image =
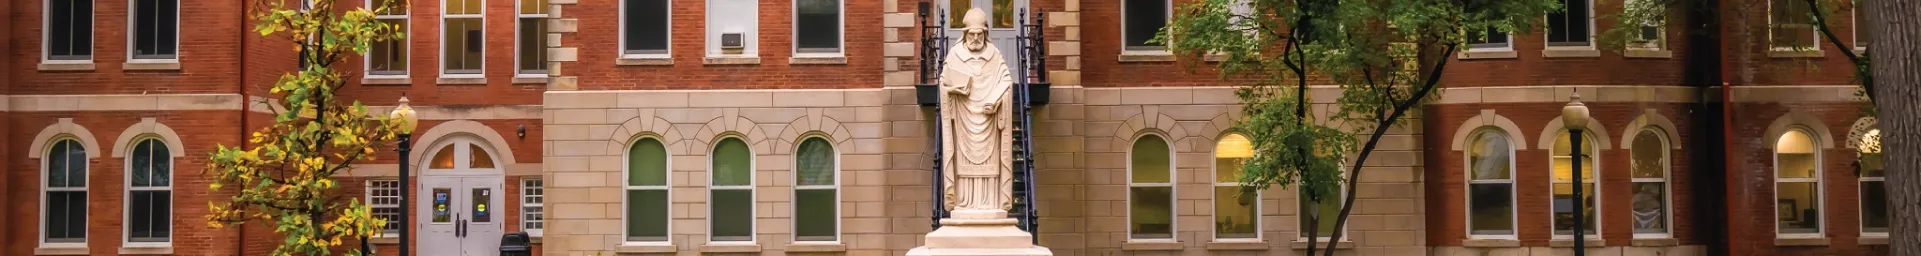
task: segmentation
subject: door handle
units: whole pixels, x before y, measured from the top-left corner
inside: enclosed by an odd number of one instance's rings
[[[465,237],[465,220],[459,220],[457,216],[455,228],[455,237]]]

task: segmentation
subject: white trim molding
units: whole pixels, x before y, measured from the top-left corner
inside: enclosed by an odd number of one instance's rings
[[[100,144],[90,131],[84,127],[73,123],[73,118],[59,118],[56,123],[50,125],[43,129],[35,138],[31,145],[35,145],[35,147],[42,147],[59,136],[64,135],[70,135],[81,143],[90,159],[97,158],[101,156],[98,145]],[[40,159],[44,154],[43,150],[29,150],[29,159]]]
[[[124,157],[128,149],[131,148],[136,137],[150,134],[161,139],[171,152],[169,155],[173,157],[185,157],[185,151],[183,141],[175,131],[169,127],[156,121],[156,118],[150,117],[144,117],[140,122],[130,126],[121,133],[114,141],[115,143],[112,152],[112,157]]]

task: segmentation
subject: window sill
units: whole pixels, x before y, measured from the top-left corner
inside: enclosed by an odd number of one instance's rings
[[[1767,56],[1771,58],[1807,58],[1822,57],[1824,52],[1818,50],[1771,50],[1767,52]]]
[[[1558,48],[1550,47],[1550,48],[1542,51],[1543,58],[1586,58],[1599,57],[1601,53],[1597,50],[1589,47],[1567,48]]]
[[[375,76],[362,77],[361,84],[364,85],[407,85],[411,84],[410,79],[404,76],[387,77]]]
[[[802,56],[790,57],[789,62],[790,65],[840,65],[848,63],[845,57],[836,55],[837,56]]]
[[[1679,245],[1678,240],[1673,238],[1637,238],[1632,240],[1631,241],[1631,246],[1638,247],[1660,247],[1675,246]]]
[[[370,243],[377,244],[398,244],[400,240],[398,237],[392,236],[380,236],[376,237],[370,238]]]
[[[1655,49],[1628,49],[1623,52],[1624,57],[1631,58],[1672,58],[1672,53],[1671,51]]]
[[[122,70],[142,70],[161,71],[172,70],[176,71],[181,69],[180,63],[175,59],[153,60],[137,60],[131,60],[123,64]]]
[[[1218,241],[1208,242],[1206,245],[1206,249],[1212,251],[1244,251],[1265,250],[1269,249],[1269,245],[1265,241],[1255,240],[1228,240],[1224,241]]]
[[[1172,53],[1164,50],[1124,50],[1118,57],[1118,62],[1171,62],[1177,60]]]
[[[615,249],[615,252],[623,254],[648,253],[674,253],[678,252],[678,247],[672,244],[634,244],[631,243],[618,245]]]
[[[757,65],[761,63],[761,58],[757,57],[737,56],[712,56],[703,58],[703,65]]]
[[[1575,247],[1576,242],[1570,238],[1568,239],[1557,238],[1550,241],[1549,246],[1555,248],[1568,248]],[[1583,240],[1581,244],[1591,248],[1605,246],[1606,242],[1605,239],[1593,238]]]
[[[1481,51],[1471,50],[1459,52],[1457,58],[1462,60],[1483,59],[1513,59],[1518,57],[1515,51],[1503,49],[1501,50],[1479,50]]]
[[[42,245],[34,250],[34,255],[90,255],[89,249],[84,245]]]
[[[544,84],[549,82],[549,78],[543,75],[539,76],[520,76],[514,77],[511,81],[512,84]]]
[[[1862,55],[1866,54],[1867,49],[1863,47],[1855,47],[1851,50],[1857,55]]]
[[[623,57],[615,60],[615,65],[620,66],[670,66],[674,64],[672,57],[661,56],[659,57]]]
[[[38,70],[43,71],[91,71],[96,69],[95,64],[89,61],[71,62],[58,62],[50,61],[48,62],[43,62],[38,65]]]
[[[487,84],[487,79],[483,77],[441,77],[436,79],[436,84],[445,85],[483,85]]]
[[[1863,245],[1885,245],[1889,244],[1889,238],[1883,234],[1878,234],[1874,235],[1866,235],[1862,237],[1858,238],[1857,243]]]
[[[118,255],[174,255],[174,248],[170,246],[161,246],[159,247],[125,247],[119,248]]]
[[[846,252],[846,246],[838,242],[797,242],[788,244],[785,248],[785,252]]]
[[[1518,240],[1506,239],[1468,239],[1462,241],[1462,247],[1479,248],[1517,248],[1521,246]]]
[[[1131,241],[1122,243],[1122,251],[1175,251],[1182,250],[1184,246],[1180,243],[1172,241],[1164,241],[1144,242]]]
[[[701,245],[699,249],[703,253],[756,253],[761,252],[762,248],[756,243],[723,243],[717,244],[711,243],[709,244]]]
[[[1775,238],[1773,244],[1777,246],[1826,246],[1830,244],[1830,239],[1823,237],[1818,237],[1814,238]]]
[[[1340,248],[1353,249],[1357,245],[1352,241],[1340,241],[1336,243],[1337,249]],[[1308,247],[1308,241],[1304,240],[1297,240],[1292,242],[1291,247],[1297,249],[1304,249]],[[1317,249],[1325,249],[1324,245],[1328,242],[1324,239],[1315,240]]]

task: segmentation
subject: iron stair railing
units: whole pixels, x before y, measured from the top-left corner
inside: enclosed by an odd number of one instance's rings
[[[922,105],[934,108],[932,119],[937,122],[942,119],[938,101],[938,80],[942,67],[941,58],[946,55],[948,38],[944,26],[947,22],[945,15],[935,15],[929,12],[947,13],[934,7],[932,2],[919,2],[918,7],[921,24],[921,35],[920,82],[916,87],[922,87],[918,96]],[[940,125],[934,125],[932,149],[933,162],[931,166],[933,203],[931,217],[931,227],[937,230],[940,226],[940,220],[949,216],[949,212],[944,209],[944,189],[942,154],[943,143],[940,138],[944,131]]]

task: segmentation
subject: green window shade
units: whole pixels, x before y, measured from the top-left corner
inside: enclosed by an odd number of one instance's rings
[[[751,185],[751,155],[746,144],[737,138],[726,138],[719,142],[712,156],[712,185],[719,186],[744,186]]]
[[[1215,198],[1215,222],[1216,238],[1256,238],[1259,217],[1256,211],[1255,195],[1241,195],[1239,186],[1218,186],[1214,188]]]
[[[796,191],[795,199],[796,201],[795,222],[796,241],[834,241],[837,235],[836,224],[837,213],[835,205],[836,197],[834,189],[807,189]]]
[[[1133,183],[1170,183],[1171,179],[1169,174],[1170,162],[1169,146],[1159,136],[1144,136],[1135,142],[1132,150],[1131,163],[1132,172],[1131,177]]]
[[[804,186],[827,185],[835,185],[835,152],[825,139],[815,137],[804,140],[799,147],[797,158],[798,164],[798,169],[797,185]]]
[[[635,143],[628,156],[628,167],[629,171],[628,186],[666,186],[666,166],[667,154],[664,147],[660,141],[652,138],[644,138]]]
[[[752,241],[753,228],[756,222],[754,220],[752,190],[744,189],[737,190],[713,190],[710,199],[711,211],[709,215],[711,226],[712,241]]]
[[[626,193],[628,198],[626,215],[626,241],[667,241],[668,207],[668,196],[666,190],[628,190]]]

